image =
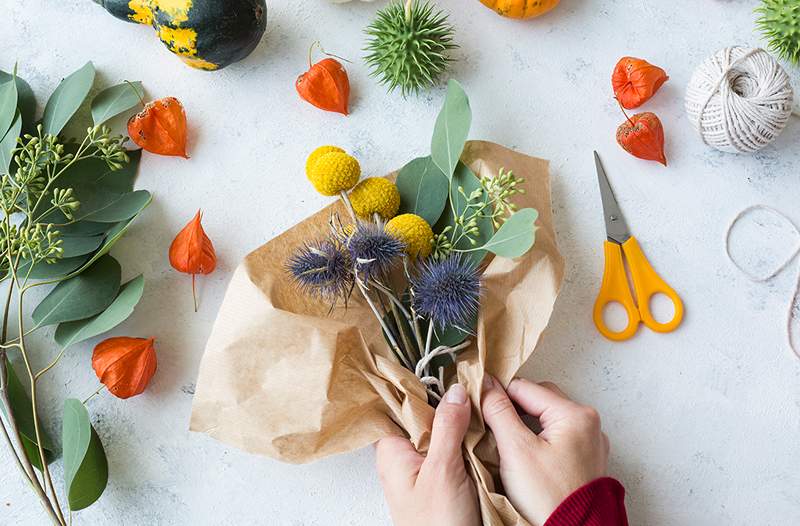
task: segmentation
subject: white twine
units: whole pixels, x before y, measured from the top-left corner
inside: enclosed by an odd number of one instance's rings
[[[800,252],[800,229],[787,215],[768,205],[758,204],[746,208],[737,214],[727,228],[725,243],[726,254],[731,263],[751,281],[761,283],[768,282],[787,268]],[[730,238],[735,225],[746,215],[755,210],[764,210],[783,220],[791,226],[797,235],[798,243],[788,257],[774,270],[764,275],[757,275],[742,267],[733,257],[730,250]],[[800,359],[800,350],[795,346],[792,328],[794,306],[797,296],[800,291],[800,270],[795,281],[795,285],[789,304],[786,323],[787,338],[789,346],[793,353]]]
[[[777,60],[764,50],[759,48],[751,49],[735,46],[722,49],[704,61],[695,71],[687,88],[685,104],[690,120],[701,136],[705,143],[719,150],[730,152],[752,153],[771,143],[781,132],[792,114],[793,92],[789,77]]]

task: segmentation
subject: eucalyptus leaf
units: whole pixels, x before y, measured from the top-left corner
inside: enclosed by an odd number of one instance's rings
[[[79,400],[73,399],[65,400],[62,430],[64,476],[69,508],[72,512],[84,509],[97,501],[106,488],[108,480],[108,464],[104,448],[100,439],[90,421],[87,409]]]
[[[111,170],[105,162],[100,159],[92,158],[83,160],[75,163],[56,181],[53,188],[71,188],[75,197],[80,203],[80,207],[75,213],[72,221],[81,221],[91,214],[108,206],[119,199],[123,195],[133,191],[133,186],[141,156],[141,150],[127,152],[131,161],[118,170]],[[43,221],[54,223],[64,223],[69,220],[60,212],[56,210],[46,215]],[[41,214],[49,207],[49,203],[43,203],[37,213]]]
[[[30,263],[28,260],[21,263],[17,272],[19,276],[27,276],[34,280],[44,280],[56,278],[70,274],[82,266],[89,258],[85,256],[78,256],[76,257],[59,259],[52,263],[40,262],[35,265],[29,275],[28,270]]]
[[[72,275],[77,275],[84,271],[88,267],[100,258],[109,252],[116,243],[125,233],[141,212],[131,219],[113,225],[107,234],[104,242],[96,253],[86,263],[71,274]]]
[[[23,127],[27,131],[32,131],[33,127],[36,107],[36,101],[35,96],[29,84],[23,79],[16,75],[0,70],[0,82],[5,82],[12,79],[16,81],[17,95],[17,108],[21,114]]]
[[[533,208],[525,208],[516,212],[506,220],[492,237],[482,248],[503,257],[510,258],[518,257],[526,253],[534,245],[536,228],[535,223],[539,213]]]
[[[22,126],[23,122],[21,114],[17,112],[16,116],[11,126],[0,141],[0,174],[7,174],[9,173],[13,157],[13,152],[17,145],[17,140],[19,137],[22,130]]]
[[[62,238],[79,237],[87,237],[96,236],[104,233],[109,230],[109,225],[106,223],[99,223],[87,221],[77,221],[77,222],[57,227],[58,232]]]
[[[70,119],[77,111],[91,90],[95,76],[95,68],[91,62],[87,62],[84,66],[62,80],[50,97],[45,107],[42,122],[44,133],[58,135]]]
[[[104,207],[84,217],[86,220],[105,223],[116,223],[128,219],[135,216],[151,203],[152,197],[150,193],[146,190],[138,190],[121,196],[118,199]]]
[[[434,162],[449,179],[452,177],[464,147],[470,128],[472,116],[468,98],[462,86],[456,80],[449,80],[444,106],[437,117],[431,147],[431,156]]]
[[[100,235],[84,237],[63,237],[61,247],[63,251],[61,255],[62,258],[70,258],[78,256],[82,256],[94,252],[103,243],[104,237]]]
[[[58,284],[39,304],[32,313],[32,319],[37,326],[42,326],[84,319],[100,313],[112,303],[120,288],[121,269],[120,264],[112,257],[107,255],[100,258],[85,271]]]
[[[114,301],[101,313],[94,317],[82,320],[62,323],[56,329],[54,339],[61,347],[65,348],[108,331],[112,329],[127,319],[132,313],[142,296],[144,288],[144,277],[140,275],[123,285]]]
[[[460,186],[468,197],[472,192],[481,188],[480,180],[475,175],[465,164],[458,162],[451,182],[450,195],[450,200],[457,216],[463,215],[468,202],[458,190]],[[477,266],[486,255],[486,251],[481,249],[473,250],[483,245],[491,238],[495,231],[490,217],[477,217],[477,226],[480,232],[476,235],[472,236],[475,241],[474,246],[465,236],[455,243],[454,248],[461,250],[472,250],[463,255]],[[447,208],[434,229],[436,232],[440,232],[447,226],[455,228],[455,222],[451,210]],[[484,191],[478,201],[487,203],[487,196]]]
[[[94,124],[99,125],[107,121],[113,117],[134,107],[140,103],[144,96],[144,92],[140,80],[135,82],[125,82],[105,89],[96,95],[92,101],[91,106],[91,111]]]
[[[5,135],[11,126],[18,112],[17,104],[18,100],[17,84],[12,79],[0,84],[0,135]]]
[[[441,215],[447,203],[449,182],[447,178],[433,161],[431,157],[425,157],[412,160],[401,169],[395,182],[401,197],[400,213],[412,213],[420,216],[430,224],[434,224]]]
[[[8,397],[10,402],[12,412],[19,430],[25,452],[32,465],[41,471],[42,467],[41,458],[39,454],[33,417],[32,406],[27,390],[18,377],[10,361],[6,360]],[[40,434],[46,462],[50,464],[57,456],[56,451],[48,434],[40,426]],[[5,406],[0,404],[5,413]]]

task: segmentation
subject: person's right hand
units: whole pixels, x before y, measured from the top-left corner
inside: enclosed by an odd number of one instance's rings
[[[522,379],[514,379],[509,385],[507,394],[498,381],[487,374],[484,383],[482,405],[483,418],[495,435],[500,458],[500,474],[507,497],[524,518],[534,526],[542,526],[561,503],[578,488],[606,474],[609,449],[608,437],[602,432],[598,412],[590,407],[581,405],[569,399],[558,387],[551,383],[536,384]],[[537,435],[524,424],[513,405],[512,400],[526,413],[539,419],[543,431]]]

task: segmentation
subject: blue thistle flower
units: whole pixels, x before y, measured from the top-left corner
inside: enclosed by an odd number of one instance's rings
[[[390,269],[399,257],[403,254],[405,246],[402,241],[384,231],[382,226],[371,223],[359,223],[354,232],[346,241],[350,257],[355,263],[364,278],[368,279],[381,276]]]
[[[449,327],[467,328],[478,311],[480,294],[480,276],[477,270],[469,260],[456,254],[441,261],[427,260],[421,264],[418,272],[411,280],[415,310],[420,314],[432,320],[438,329],[443,330]]]
[[[353,279],[350,260],[348,255],[338,243],[328,240],[306,245],[298,250],[291,256],[286,265],[288,271],[299,285],[307,292],[325,299],[335,302],[339,299],[347,300],[353,285]]]

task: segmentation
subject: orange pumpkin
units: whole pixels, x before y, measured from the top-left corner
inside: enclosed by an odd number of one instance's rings
[[[480,0],[483,4],[499,13],[500,15],[512,18],[525,19],[539,16],[549,11],[557,6],[560,0]]]

